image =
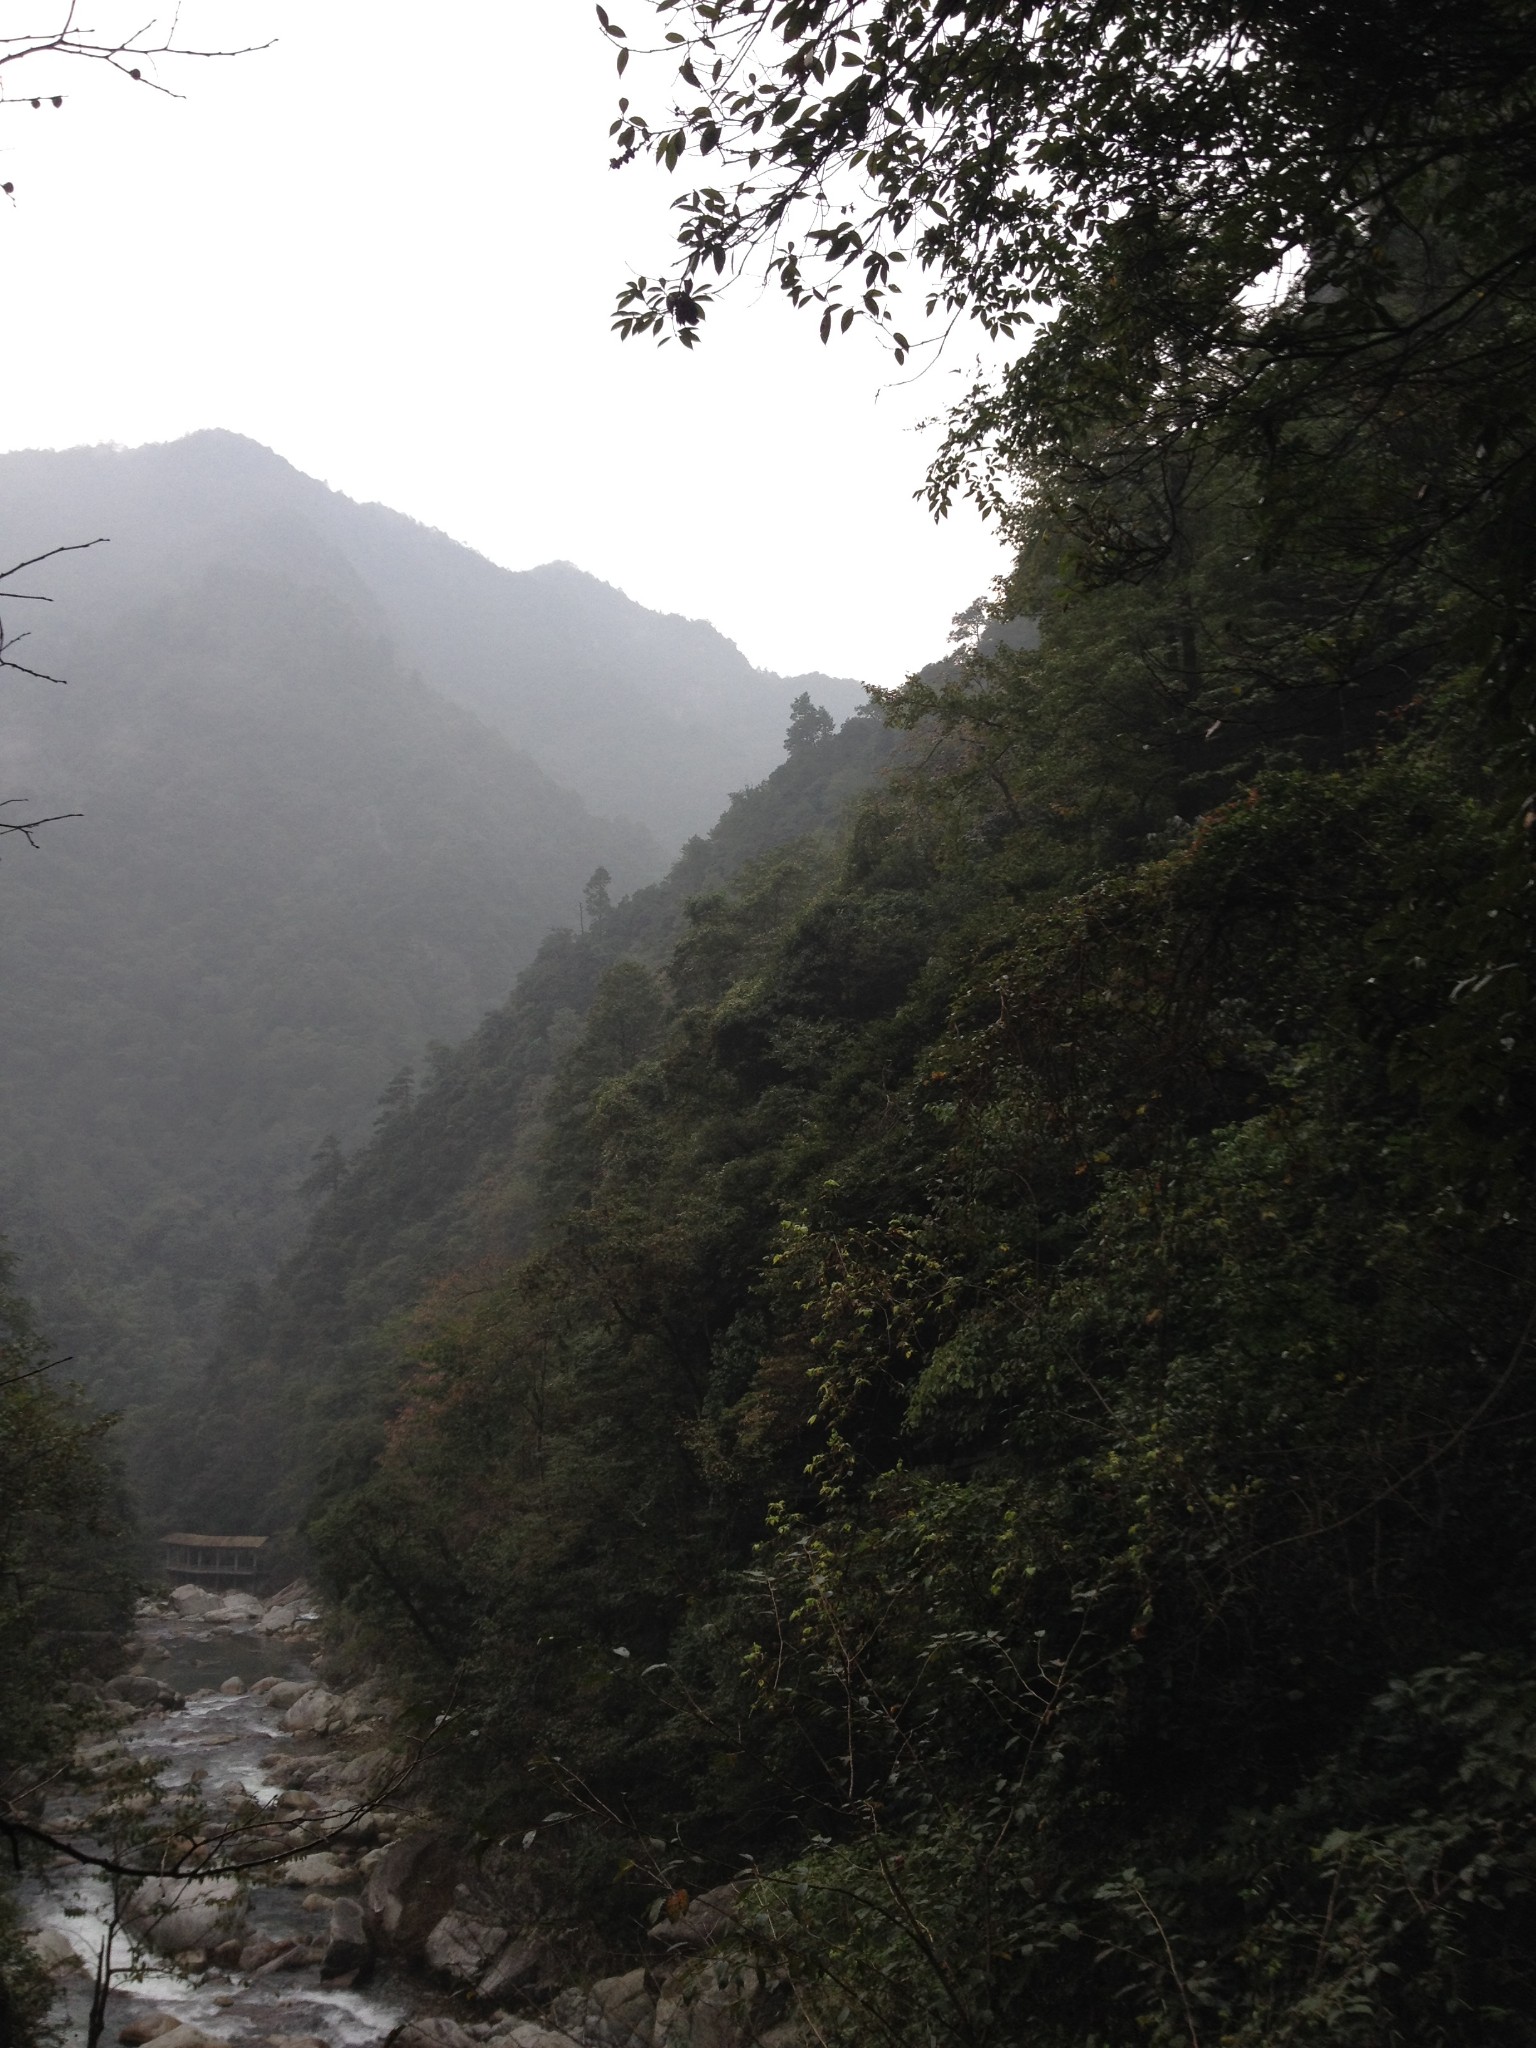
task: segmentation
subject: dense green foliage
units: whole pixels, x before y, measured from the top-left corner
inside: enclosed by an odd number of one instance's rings
[[[822,2044],[1486,2048],[1530,2042],[1536,2002],[1536,1512],[1536,1127],[1533,593],[1532,15],[1529,8],[1058,7],[666,3],[703,106],[657,148],[737,149],[738,185],[685,203],[685,248],[723,264],[849,169],[868,180],[877,230],[915,231],[943,298],[1007,331],[1043,293],[1063,302],[1041,345],[958,418],[939,497],[979,454],[999,460],[1017,564],[995,607],[1039,632],[986,637],[884,701],[915,743],[846,825],[723,867],[691,848],[665,899],[614,909],[594,877],[591,934],[549,945],[501,1015],[412,1102],[401,1084],[367,1153],[316,1159],[326,1198],[307,1244],[229,1342],[229,1401],[279,1414],[269,1483],[312,1488],[306,1535],[347,1625],[437,1729],[435,1794],[522,1879],[521,1910],[604,1923],[620,1951],[667,1892],[751,1870],[740,1942],[785,1978]],[[799,704],[781,788],[807,800],[834,743]],[[697,83],[715,32],[745,36],[759,75]],[[692,271],[634,316],[697,325]],[[832,266],[867,261],[861,227],[817,216]],[[739,810],[742,852],[778,797]]]
[[[789,852],[696,901],[660,975],[638,960],[610,968],[546,1099],[545,1222],[532,1255],[444,1286],[417,1313],[386,1443],[365,1483],[333,1473],[310,1533],[356,1624],[445,1727],[440,1792],[489,1838],[541,1829],[525,1858],[545,1910],[635,1917],[658,1890],[758,1865],[754,1933],[834,2041],[1524,2041],[1532,2002],[1529,1844],[1533,1757],[1531,1442],[1532,1102],[1530,874],[1477,677],[1445,659],[1370,737],[1281,698],[1226,760],[1171,716],[1151,647],[1168,578],[1108,597],[1041,574],[1042,534],[1014,593],[1038,604],[1043,642],[910,687],[890,709],[930,733],[929,755],[859,813],[843,853]],[[1260,567],[1228,602],[1252,615],[1273,601]]]
[[[91,1698],[87,1681],[112,1672],[129,1620],[136,1558],[120,1484],[104,1454],[105,1422],[91,1415],[74,1390],[56,1385],[62,1363],[41,1344],[26,1304],[11,1290],[9,1260],[0,1262],[0,1816],[26,1810],[29,1790],[69,1755],[81,1723],[79,1700]],[[0,2040],[20,2044],[32,2041],[49,2003],[48,1986],[19,1943],[5,1876],[0,1876]],[[10,1831],[0,1826],[8,1863],[23,1845]]]
[[[790,46],[733,118],[776,107],[763,192],[802,194],[856,142],[859,92],[884,91],[866,175],[954,224],[927,253],[963,292],[1062,292],[1051,334],[956,430],[955,460],[1000,453],[1018,562],[997,610],[1038,620],[1039,646],[983,643],[885,700],[921,749],[853,818],[842,851],[790,850],[694,902],[669,954],[610,966],[546,1095],[541,1217],[528,1252],[423,1298],[373,1467],[320,1489],[309,1534],[356,1627],[443,1725],[440,1794],[483,1836],[521,1840],[530,1900],[634,1922],[664,1889],[755,1868],[745,1940],[787,1976],[825,2043],[1524,2043],[1536,2005],[1530,1849],[1536,1778],[1533,1257],[1531,450],[1528,11],[1389,10],[1357,44],[1317,13],[1058,9],[1009,69],[1010,10],[812,6],[743,30]],[[834,72],[800,59],[818,35],[869,30]],[[1295,281],[1261,306],[1245,287],[1290,250]],[[946,149],[951,186],[916,182]]]
[[[317,1207],[310,1230],[268,1292],[248,1285],[229,1306],[222,1340],[180,1421],[162,1423],[157,1490],[182,1516],[212,1527],[281,1525],[294,1520],[323,1468],[336,1485],[372,1456],[412,1331],[409,1311],[438,1279],[471,1292],[531,1240],[537,1222],[541,1114],[551,1075],[579,1033],[605,968],[622,958],[665,959],[686,904],[785,842],[828,833],[898,744],[877,720],[862,715],[795,752],[765,782],[737,795],[710,835],[692,840],[665,879],[605,909],[596,876],[587,898],[599,912],[581,935],[564,928],[550,933],[508,1000],[461,1047],[435,1047],[426,1073],[401,1072],[380,1103],[372,1142],[349,1158],[333,1138],[317,1150],[308,1186]]]

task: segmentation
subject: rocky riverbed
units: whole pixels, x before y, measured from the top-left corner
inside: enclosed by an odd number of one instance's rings
[[[185,1587],[139,1611],[132,1667],[107,1685],[102,1730],[80,1746],[71,1782],[51,1788],[39,1817],[58,1838],[95,1845],[137,1817],[163,1841],[168,1826],[216,1848],[211,1862],[246,1865],[239,1879],[199,1873],[150,1880],[117,1889],[70,1857],[59,1856],[26,1893],[34,1950],[58,1977],[69,2041],[86,2041],[93,1967],[107,1945],[113,1962],[104,2041],[174,2048],[601,2048],[797,2048],[785,1987],[768,1985],[726,1953],[738,1892],[726,1886],[654,1928],[636,1968],[578,1984],[562,1983],[546,1940],[498,1918],[495,1891],[417,1809],[390,1702],[372,1682],[337,1690],[324,1682],[317,1606],[302,1583],[264,1600]]]

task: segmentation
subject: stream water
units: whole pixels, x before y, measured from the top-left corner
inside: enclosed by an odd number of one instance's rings
[[[322,1738],[290,1734],[262,1695],[211,1692],[232,1677],[249,1686],[265,1676],[315,1682],[304,1645],[261,1635],[246,1626],[203,1627],[197,1620],[164,1613],[141,1618],[138,1637],[147,1672],[187,1699],[182,1708],[144,1713],[121,1729],[117,1739],[132,1756],[152,1761],[167,1788],[195,1781],[215,1790],[233,1780],[264,1804],[280,1790],[281,1759],[320,1755],[328,1746]],[[320,1987],[317,1966],[250,1979],[224,1968],[181,1973],[118,1931],[113,1944],[114,1982],[104,2040],[115,2043],[123,2025],[158,2012],[243,2048],[274,2041],[323,2043],[326,2048],[375,2048],[402,2018],[425,2002],[414,1987],[382,1975],[355,1991]],[[109,1925],[107,1883],[63,1856],[25,1886],[27,1924],[64,1935],[84,1967],[58,1972],[65,2039],[72,2044],[86,2041],[91,1971]],[[249,1890],[245,1933],[255,1937],[324,1939],[328,1915],[315,1904],[306,1909],[304,1892],[278,1882],[255,1882]],[[49,1814],[68,1823],[72,1803],[66,1796]],[[348,1886],[326,1890],[326,1900],[361,1888],[359,1875]]]

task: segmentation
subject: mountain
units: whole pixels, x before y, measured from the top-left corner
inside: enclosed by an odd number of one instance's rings
[[[713,824],[731,791],[761,780],[777,763],[791,699],[805,689],[841,718],[865,701],[859,683],[816,675],[785,678],[753,668],[736,646],[705,622],[652,612],[567,562],[514,573],[386,506],[356,504],[250,440],[223,431],[130,450],[105,447],[0,455],[0,551],[10,563],[62,542],[108,536],[111,545],[49,565],[47,588],[73,611],[120,605],[127,595],[214,552],[224,554],[280,534],[298,550],[327,550],[357,578],[406,665],[417,667],[427,685],[480,716],[601,813],[638,819],[670,850]]]
[[[0,1209],[46,1326],[100,1397],[132,1408],[190,1364],[232,1282],[264,1271],[303,1215],[296,1191],[317,1141],[328,1131],[355,1138],[382,1086],[432,1041],[460,1039],[505,992],[552,924],[576,923],[582,887],[599,863],[623,881],[655,871],[657,848],[642,828],[602,822],[507,741],[421,682],[394,653],[376,607],[344,563],[294,532],[273,531],[222,558],[215,539],[173,569],[147,567],[134,594],[64,613],[45,650],[67,689],[11,674],[0,693],[4,794],[29,798],[26,814],[80,812],[42,829],[35,849],[11,835],[0,871]]]
[[[701,963],[718,955],[720,910],[753,888],[780,908],[830,869],[830,851],[854,804],[899,753],[901,739],[873,717],[861,715],[783,761],[768,780],[735,798],[707,837],[693,839],[667,875],[601,913],[583,933],[552,931],[507,998],[465,1042],[437,1056],[414,1099],[397,1101],[348,1160],[335,1159],[309,1226],[265,1290],[239,1293],[193,1397],[162,1416],[136,1473],[147,1514],[168,1526],[273,1529],[296,1519],[318,1464],[356,1463],[372,1454],[399,1375],[400,1319],[422,1295],[457,1274],[475,1274],[526,1250],[535,1228],[544,1109],[551,1077],[575,1038],[606,972],[619,963],[664,968],[685,925],[694,933]]]

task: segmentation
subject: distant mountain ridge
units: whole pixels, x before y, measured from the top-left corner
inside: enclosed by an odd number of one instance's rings
[[[758,669],[709,623],[651,611],[569,562],[508,571],[444,534],[382,505],[358,503],[303,473],[259,443],[222,430],[206,430],[169,443],[0,454],[0,552],[13,561],[54,543],[106,535],[112,545],[49,565],[45,587],[65,601],[60,611],[95,611],[143,583],[249,546],[268,547],[283,533],[298,552],[329,553],[358,580],[403,660],[432,688],[474,712],[599,813],[639,821],[670,851],[713,824],[731,791],[761,781],[777,763],[791,699],[804,689],[841,719],[865,701],[861,684],[817,674],[785,678]]]

